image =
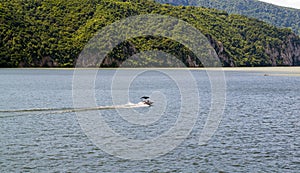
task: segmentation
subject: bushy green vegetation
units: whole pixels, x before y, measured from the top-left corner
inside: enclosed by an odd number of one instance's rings
[[[224,55],[233,62],[235,66],[253,66],[272,65],[272,61],[266,52],[266,48],[280,49],[287,38],[292,36],[298,45],[299,39],[294,37],[290,29],[280,29],[257,20],[238,15],[229,15],[223,11],[198,7],[176,7],[169,5],[163,5],[147,0],[34,0],[1,0],[0,5],[0,67],[16,67],[20,66],[27,67],[45,66],[72,67],[78,56],[86,44],[98,30],[120,19],[135,15],[153,13],[173,16],[188,22],[198,29],[204,34],[224,46]],[[129,40],[121,44],[117,47],[109,54],[109,58],[113,58],[119,61],[131,55],[142,51],[154,49],[166,51],[178,56],[183,59],[188,56],[194,55],[181,45],[171,40],[164,38],[143,37]],[[116,64],[102,64],[102,66],[116,66]],[[228,62],[222,61],[225,66],[231,65]],[[281,65],[281,61],[277,60],[277,65]]]
[[[200,6],[222,10],[223,10],[231,14],[239,14],[244,15],[250,17],[256,18],[274,25],[278,27],[287,28],[291,28],[296,34],[300,35],[300,10],[291,8],[282,7],[267,3],[256,0],[155,0],[158,2],[163,3],[167,3],[175,5],[183,5]]]

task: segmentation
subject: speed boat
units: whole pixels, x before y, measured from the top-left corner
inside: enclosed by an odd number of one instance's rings
[[[155,102],[153,102],[149,100],[144,100],[143,103],[150,106]]]
[[[143,103],[147,105],[152,106],[153,102],[154,103],[152,100],[151,102],[149,98],[151,98],[147,96],[143,96],[142,98],[141,96],[142,102]]]

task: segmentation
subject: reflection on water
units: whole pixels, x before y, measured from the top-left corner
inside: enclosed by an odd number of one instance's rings
[[[299,92],[300,78],[296,76],[281,76],[275,75],[263,76],[267,72],[237,71],[226,71],[227,90],[226,106],[222,121],[216,133],[206,146],[198,146],[198,139],[208,114],[210,103],[210,86],[205,71],[191,71],[197,80],[200,96],[200,108],[197,122],[188,138],[175,149],[163,156],[149,160],[134,161],[121,159],[110,155],[95,146],[86,136],[81,129],[74,112],[52,111],[2,112],[9,110],[27,110],[38,108],[72,109],[72,78],[73,72],[69,70],[44,70],[0,69],[0,88],[1,92],[0,113],[0,172],[92,172],[216,172],[220,171],[229,172],[296,172],[300,170],[300,125],[299,121],[300,109],[300,97]],[[142,140],[154,138],[170,129],[176,122],[180,108],[180,95],[178,95],[178,89],[171,79],[156,72],[144,73],[131,83],[129,94],[129,102],[138,103],[140,96],[157,91],[158,96],[165,94],[167,107],[157,121],[144,126],[130,123],[120,117],[116,109],[96,110],[90,110],[103,117],[116,132],[129,138]],[[113,105],[110,94],[111,78],[115,70],[101,70],[98,74],[95,89],[96,101],[99,107]],[[156,104],[152,107],[132,108],[137,112],[141,114],[154,111]]]

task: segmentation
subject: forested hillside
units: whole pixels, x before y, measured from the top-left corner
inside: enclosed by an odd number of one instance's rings
[[[222,10],[232,14],[239,14],[247,16],[256,18],[274,25],[278,27],[287,28],[291,28],[296,34],[300,35],[300,9],[295,9],[277,6],[272,4],[267,3],[256,0],[155,0],[158,2],[163,3],[167,3],[175,5],[181,5],[200,6]]]
[[[224,66],[253,66],[300,65],[300,39],[288,29],[279,29],[266,23],[253,19],[238,15],[230,15],[223,11],[198,7],[176,7],[169,5],[164,5],[148,0],[74,0],[1,0],[0,5],[0,67],[73,67],[76,59],[86,44],[98,30],[120,19],[139,14],[147,14],[151,13],[156,14],[169,15],[186,21],[201,31],[208,39],[216,51]],[[113,61],[103,61],[102,66],[119,66],[122,61],[133,54],[148,50],[160,50],[174,54],[179,55],[181,60],[189,66],[195,66],[192,61],[184,61],[184,59],[195,59],[194,55],[181,45],[166,38],[145,37],[128,40],[114,49],[109,55],[108,59],[113,59]]]

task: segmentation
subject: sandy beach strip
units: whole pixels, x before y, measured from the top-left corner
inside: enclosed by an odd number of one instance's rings
[[[300,75],[300,66],[298,67],[227,67],[209,68],[211,67],[203,68],[162,68],[158,67],[158,68],[153,67],[147,68],[98,68],[1,68],[4,69],[11,69],[11,70],[15,69],[19,69],[38,70],[207,70],[226,71],[232,71],[251,72],[260,72],[268,74],[269,73],[276,74],[274,73],[283,74],[291,74]]]

